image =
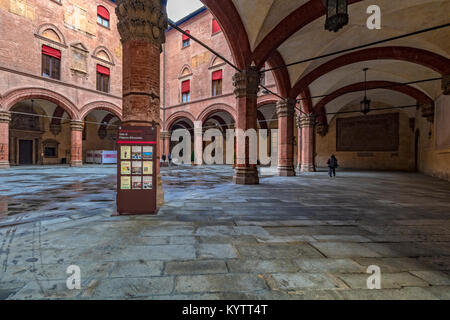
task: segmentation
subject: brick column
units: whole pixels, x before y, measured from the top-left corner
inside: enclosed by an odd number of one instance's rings
[[[120,34],[123,48],[123,97],[122,126],[152,126],[157,128],[157,141],[160,142],[160,55],[162,51],[162,45],[165,41],[165,31],[168,25],[166,7],[167,0],[117,0],[116,14],[118,18],[118,30]],[[162,189],[162,184],[159,172],[160,148],[156,148],[158,177],[157,190],[158,204],[162,205],[164,195]]]
[[[0,169],[6,169],[10,167],[9,160],[9,124],[11,120],[11,114],[8,112],[4,111],[0,111]]]
[[[78,167],[82,166],[82,136],[84,125],[83,121],[74,120],[70,122],[71,132],[71,158],[70,165],[73,167]]]
[[[248,69],[237,73],[233,76],[234,93],[236,97],[237,114],[236,129],[242,129],[244,132],[250,129],[257,130],[257,94],[259,90],[259,84],[260,78],[257,68],[253,67],[249,67]],[[236,142],[236,158],[235,173],[233,179],[234,183],[246,185],[259,184],[258,168],[256,164],[250,164],[250,148],[248,140],[237,135]],[[239,159],[242,148],[245,155],[243,159]]]
[[[296,172],[299,173],[301,172],[302,156],[302,130],[300,122],[300,117],[298,114],[296,117],[296,125],[298,132],[297,151],[297,161]]]
[[[301,116],[297,118],[298,124],[302,131],[302,146],[301,155],[302,161],[300,171],[303,172],[314,172],[315,170],[314,157],[314,153],[315,117],[313,114],[306,115],[302,114]]]
[[[165,154],[166,156],[166,164],[168,161],[168,156],[170,153],[170,142],[171,136],[170,132],[166,131],[161,131],[161,144],[162,142],[161,154]]]
[[[278,119],[278,176],[295,176],[295,172],[293,160],[294,156],[294,110],[296,102],[295,100],[290,99],[288,100],[280,100],[277,104],[276,110]]]
[[[194,161],[195,165],[202,165],[203,163],[203,133],[202,122],[200,121],[194,121]]]

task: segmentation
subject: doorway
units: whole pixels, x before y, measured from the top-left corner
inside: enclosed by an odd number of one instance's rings
[[[19,164],[22,165],[29,165],[33,164],[33,141],[31,140],[19,140]]]

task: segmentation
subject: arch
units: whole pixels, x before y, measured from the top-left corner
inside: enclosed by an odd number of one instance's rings
[[[78,119],[79,115],[78,111],[76,107],[72,102],[62,95],[53,91],[42,88],[31,87],[33,88],[24,88],[12,90],[5,94],[3,100],[3,105],[6,111],[8,111],[16,104],[21,101],[25,100],[36,99],[40,99],[47,100],[54,103],[64,109],[69,115],[70,119]]]
[[[53,24],[47,23],[39,26],[36,31],[36,34],[46,39],[48,39],[52,41],[55,41],[53,40],[48,38],[43,35],[45,31],[50,29],[52,31],[58,36],[60,40],[59,43],[65,45],[66,45],[66,41],[64,36],[63,33]]]
[[[228,105],[222,103],[218,103],[210,106],[204,109],[197,118],[197,121],[201,121],[203,124],[208,118],[208,117],[215,113],[220,112],[225,112],[229,114],[235,123],[237,118],[235,109]]]
[[[290,96],[297,96],[303,89],[308,87],[313,82],[329,72],[341,67],[358,62],[373,60],[383,60],[383,59],[404,61],[418,64],[431,69],[443,75],[450,74],[450,60],[442,56],[432,52],[417,48],[409,47],[391,46],[393,47],[379,47],[360,50],[345,54],[331,60],[321,65],[310,72],[306,75],[299,79],[291,90]]]
[[[301,100],[300,99],[301,110],[306,113],[308,113],[308,114],[313,112],[313,105],[311,95],[309,88],[310,87],[305,87],[301,92],[299,95]]]
[[[195,118],[189,112],[183,111],[178,111],[171,115],[166,121],[166,131],[169,131],[170,129],[176,121],[182,118],[185,118],[189,120],[193,123],[195,122]]]
[[[259,102],[258,101],[257,108],[258,109],[264,106],[272,104],[276,105],[278,101],[279,100],[272,99],[268,99],[270,100],[266,100]]]
[[[361,82],[352,84],[341,88],[333,92],[329,95],[320,100],[318,104],[314,107],[314,111],[319,114],[325,108],[327,104],[339,97],[346,94],[354,92],[363,91],[366,86],[368,90],[369,89],[381,89],[395,91],[402,93],[411,97],[415,99],[421,103],[434,105],[434,100],[418,89],[408,85],[403,85],[400,83],[388,81],[368,81],[367,83]]]
[[[209,65],[209,69],[215,68],[221,66],[225,64],[225,60],[224,62],[220,57],[216,56],[213,56],[211,60]],[[219,63],[216,63],[217,62]]]
[[[277,69],[272,72],[274,77],[278,93],[284,98],[288,98],[288,95],[291,89],[291,83],[289,73],[287,67],[282,67],[284,68]],[[275,51],[273,55],[267,60],[268,63],[271,67],[284,66],[285,62],[283,58],[279,52]]]
[[[231,52],[235,63],[238,68],[243,69],[251,65],[252,58],[251,49],[246,30],[238,12],[232,0],[223,0],[219,1],[215,0],[201,0],[204,4],[214,16],[221,26]]]
[[[94,57],[103,61],[110,62],[108,63],[114,64],[114,58],[110,51],[104,46],[99,46],[94,50],[93,54],[93,58]],[[103,50],[108,57],[109,61],[101,58],[101,57],[98,56]]]
[[[178,79],[179,79],[190,76],[193,74],[191,67],[187,64],[185,64],[180,70],[179,74],[178,75]],[[185,74],[185,70],[189,71]]]
[[[266,120],[263,114],[260,110],[257,110],[257,120],[259,125],[261,129],[265,129],[266,130],[268,129],[268,125]]]
[[[95,101],[87,104],[80,110],[80,118],[78,119],[83,120],[88,114],[88,113],[94,110],[104,110],[109,112],[113,114],[121,120],[122,120],[122,109],[118,106],[110,102],[104,101]]]
[[[326,14],[325,8],[323,0],[311,0],[298,8],[281,21],[275,28],[271,30],[257,46],[253,53],[253,59],[258,67],[262,67],[265,61],[286,41],[297,32],[310,23],[320,18]],[[355,3],[362,1],[363,0],[349,0],[349,5]]]

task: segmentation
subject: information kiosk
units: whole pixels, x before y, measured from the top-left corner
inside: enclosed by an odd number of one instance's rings
[[[117,214],[122,215],[145,214],[157,214],[157,201],[156,197],[157,193],[156,152],[157,148],[157,128],[148,126],[136,127],[120,127],[118,132],[117,147],[118,152],[117,181]]]

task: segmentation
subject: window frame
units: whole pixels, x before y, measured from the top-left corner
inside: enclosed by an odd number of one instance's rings
[[[56,80],[61,80],[61,60],[46,54],[42,53],[41,54],[41,73],[42,77],[43,77]],[[48,71],[48,73],[46,72],[44,71]]]
[[[110,92],[110,76],[103,74],[97,71],[96,72],[96,90],[101,92],[108,93]],[[106,89],[105,87],[106,84]]]

